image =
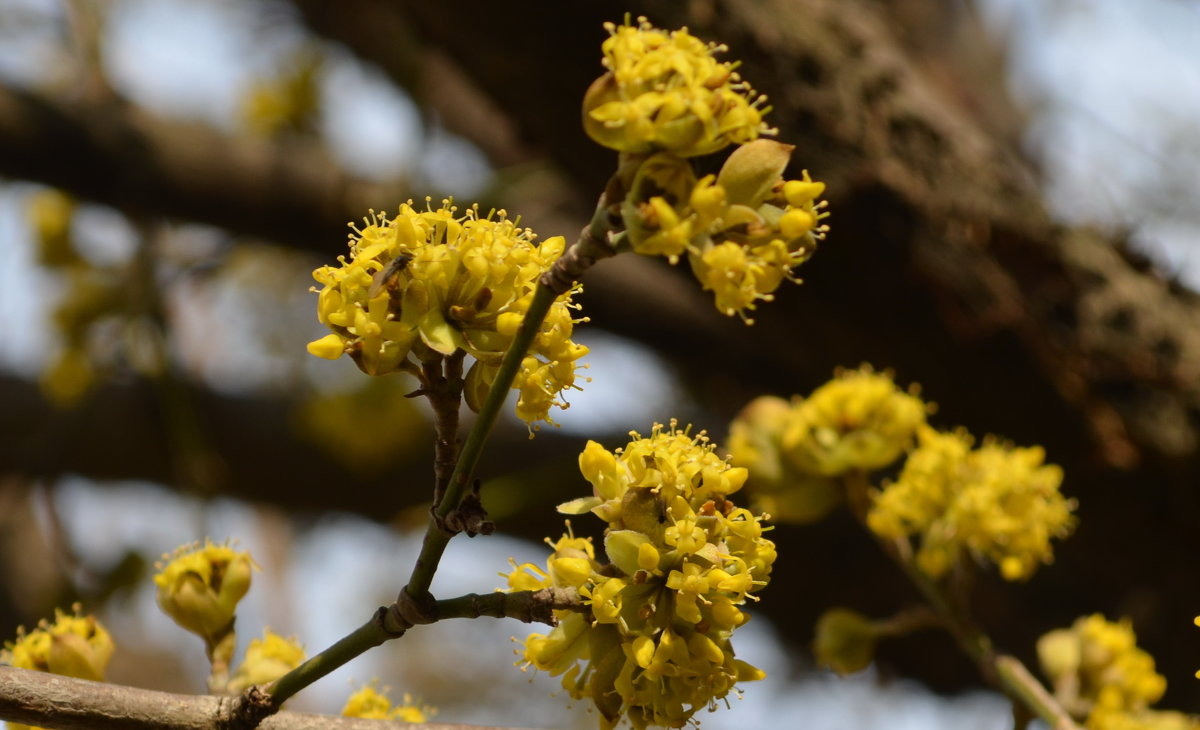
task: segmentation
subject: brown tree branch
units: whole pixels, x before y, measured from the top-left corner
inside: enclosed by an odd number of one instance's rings
[[[187,384],[187,393],[219,464],[214,465],[218,494],[283,505],[299,511],[349,511],[382,521],[391,520],[400,509],[428,502],[433,475],[429,457],[432,445],[425,428],[385,471],[371,475],[351,472],[297,430],[294,415],[302,401],[281,396],[233,396]],[[77,410],[60,410],[43,399],[36,385],[17,377],[0,376],[0,474],[31,479],[51,479],[68,474],[81,474],[97,480],[144,480],[174,487],[170,444],[153,387],[145,381],[102,385]],[[538,463],[548,470],[572,469],[582,440],[547,429],[531,441],[523,424],[504,423],[497,430],[495,448],[488,454],[488,474],[518,473]],[[554,505],[561,499],[552,486],[540,487],[540,482],[522,486],[520,497],[528,504]],[[496,514],[502,520],[511,513],[506,510]]]
[[[0,175],[33,180],[69,190],[77,196],[113,206],[124,211],[206,222],[241,233],[330,254],[343,252],[346,238],[346,221],[358,221],[369,208],[390,209],[412,194],[404,183],[378,184],[348,178],[324,150],[315,145],[232,137],[198,124],[164,120],[115,100],[61,99],[31,91],[0,86]]]
[[[225,730],[234,719],[234,697],[183,695],[89,681],[0,665],[0,719],[59,730]],[[259,727],[268,730],[387,730],[414,727],[409,723],[291,712],[281,712],[264,720]],[[419,727],[430,730],[491,730],[485,727],[448,723],[423,723]]]

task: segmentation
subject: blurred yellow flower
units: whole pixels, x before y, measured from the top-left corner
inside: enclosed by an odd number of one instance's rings
[[[769,514],[771,519],[778,522],[809,523],[823,518],[843,500],[843,489],[836,479],[800,471],[792,460],[784,457],[782,438],[795,405],[777,396],[760,396],[746,405],[730,425],[727,447],[731,464],[748,469],[749,475],[747,486],[753,509]]]
[[[915,388],[906,393],[896,386],[890,373],[875,373],[869,365],[855,370],[840,370],[834,379],[818,388],[806,399],[797,402],[792,409],[782,437],[783,454],[801,471],[826,476],[838,476],[853,470],[869,471],[885,467],[896,461],[913,442],[918,428],[924,424],[928,407],[916,394]]]
[[[116,648],[109,634],[93,615],[79,616],[80,606],[76,605],[71,615],[56,608],[54,623],[43,620],[35,630],[28,632],[19,627],[16,641],[6,641],[0,655],[0,661],[11,666],[95,681],[103,681],[104,671]]]
[[[0,654],[0,663],[15,667],[94,681],[103,681],[104,671],[116,648],[108,632],[92,615],[79,616],[81,608],[77,603],[70,615],[56,608],[54,622],[41,621],[35,630],[26,633],[23,627],[18,627],[16,640],[5,642]],[[11,730],[42,730],[39,728],[10,722],[6,726]]]
[[[875,646],[880,634],[875,622],[856,612],[845,608],[834,608],[823,613],[816,623],[813,649],[817,665],[826,667],[842,675],[851,674],[865,669],[873,659]]]
[[[1031,577],[1038,565],[1053,560],[1051,539],[1067,537],[1073,529],[1075,502],[1061,495],[1062,469],[1045,463],[1041,447],[1017,448],[988,439],[979,449],[971,450],[972,439],[966,432],[940,433],[928,426],[919,427],[917,449],[910,454],[897,481],[878,493],[868,515],[868,526],[879,535],[892,538],[921,534],[921,544],[915,560],[918,568],[935,579],[946,573],[964,549],[976,557],[987,557],[998,565],[1007,580],[1022,580]]]
[[[1136,638],[1129,619],[1110,623],[1101,613],[1078,618],[1070,628],[1051,631],[1039,639],[1037,649],[1042,670],[1052,682],[1057,700],[1076,717],[1087,717],[1087,727],[1093,730],[1139,730],[1143,728],[1191,728],[1196,726],[1180,713],[1151,712],[1147,709],[1162,697],[1166,689],[1166,679],[1155,671],[1155,659],[1136,645]]]
[[[247,647],[245,657],[230,680],[228,687],[230,692],[239,692],[251,686],[266,684],[274,681],[301,664],[305,658],[304,650],[295,637],[285,638],[265,628],[263,638],[253,638]]]
[[[368,719],[389,720],[397,720],[409,723],[425,723],[431,715],[436,714],[436,709],[428,706],[414,704],[413,698],[406,693],[403,697],[403,704],[393,706],[386,694],[386,688],[382,691],[376,690],[376,682],[372,683],[353,693],[348,699],[341,712],[342,716]]]

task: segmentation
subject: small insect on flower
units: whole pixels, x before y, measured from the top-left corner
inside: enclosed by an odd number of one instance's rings
[[[413,259],[413,255],[409,253],[401,253],[394,258],[382,269],[373,276],[372,283],[368,291],[368,299],[373,299],[386,287],[390,286],[398,275],[404,271]]]

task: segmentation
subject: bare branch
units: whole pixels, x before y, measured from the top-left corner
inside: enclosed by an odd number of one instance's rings
[[[236,698],[228,697],[183,695],[70,678],[0,665],[0,719],[59,730],[224,730],[231,725]],[[265,730],[384,730],[414,727],[410,723],[288,712],[281,712],[264,720],[259,727]],[[490,730],[486,727],[441,723],[425,723],[420,726],[429,730]]]
[[[0,87],[0,174],[43,182],[131,213],[147,213],[206,222],[238,232],[320,252],[339,253],[345,247],[346,221],[360,219],[369,208],[390,209],[411,194],[402,183],[385,185],[349,179],[318,145],[234,138],[198,124],[168,121],[115,101],[63,100],[29,91]]]
[[[218,393],[192,383],[186,385],[189,399],[220,463],[214,465],[219,493],[306,510],[335,510],[356,512],[378,520],[388,520],[399,510],[429,497],[424,487],[434,478],[429,460],[430,439],[423,434],[382,473],[353,473],[294,429],[294,413],[302,404],[299,398],[280,396],[238,396]],[[49,480],[71,472],[99,480],[137,479],[174,486],[170,446],[152,387],[144,381],[103,385],[75,410],[59,410],[42,398],[35,383],[0,374],[0,471],[0,475]],[[487,458],[490,473],[504,473],[540,464],[542,468],[572,470],[579,440],[548,428],[532,441],[523,425],[503,423],[494,435],[494,448]],[[562,500],[550,482],[543,490],[532,483],[521,491],[528,504],[552,505]]]

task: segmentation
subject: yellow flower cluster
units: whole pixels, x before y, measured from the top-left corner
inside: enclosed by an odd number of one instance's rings
[[[428,449],[427,417],[407,395],[407,384],[384,378],[365,378],[351,390],[316,393],[308,397],[293,413],[292,423],[306,440],[349,471],[363,478],[377,478],[388,470]]]
[[[913,442],[917,429],[924,425],[928,408],[912,388],[906,393],[898,388],[889,373],[875,373],[868,365],[856,370],[839,371],[834,379],[818,388],[806,399],[795,403],[781,441],[784,452],[802,471],[828,476],[839,476],[853,470],[866,471],[882,468],[896,461]]]
[[[1175,711],[1164,711],[1144,710],[1136,712],[1112,712],[1097,708],[1087,719],[1087,730],[1200,730],[1200,718]]]
[[[1051,538],[1064,538],[1072,531],[1074,502],[1063,497],[1059,489],[1063,478],[1061,467],[1044,464],[1044,452],[1040,447],[1016,448],[989,440],[973,451],[971,437],[963,431],[942,434],[925,425],[918,430],[918,447],[909,456],[897,481],[878,493],[868,516],[868,527],[883,537],[898,538],[920,533],[922,537],[916,563],[923,572],[937,579],[953,565],[964,548],[976,557],[986,557],[997,563],[1004,578],[1011,580],[1029,579],[1039,564],[1052,562]]]
[[[1133,730],[1137,728],[1190,728],[1196,726],[1184,716],[1177,713],[1148,711],[1148,707],[1159,700],[1166,690],[1166,679],[1155,671],[1155,662],[1149,654],[1136,646],[1136,637],[1128,620],[1109,622],[1099,613],[1077,619],[1071,628],[1052,631],[1039,639],[1037,648],[1042,669],[1054,685],[1056,698],[1074,715],[1087,718],[1087,727],[1093,730]]]
[[[103,681],[104,671],[116,648],[108,632],[92,615],[79,616],[80,607],[77,603],[70,615],[56,608],[54,622],[41,621],[37,629],[27,633],[19,626],[16,641],[7,641],[0,653],[0,663],[19,668],[96,681]],[[39,728],[11,722],[6,724],[9,730],[42,730]]]
[[[563,687],[575,698],[590,698],[600,711],[603,727],[610,727],[626,716],[636,729],[655,724],[682,728],[698,710],[726,696],[737,682],[763,678],[762,671],[736,658],[730,641],[733,631],[749,618],[739,608],[767,583],[776,554],[774,544],[763,537],[761,519],[728,499],[745,483],[747,472],[722,460],[703,434],[692,436],[673,422],[668,430],[657,424],[646,439],[634,433],[628,446],[613,453],[590,441],[580,457],[581,472],[594,487],[594,495],[561,505],[560,511],[572,514],[591,512],[608,522],[604,544],[609,566],[596,560],[591,541],[568,534],[555,543],[545,571],[528,563],[506,576],[511,590],[535,590],[551,586],[576,588],[590,607],[590,616],[560,611],[560,623],[548,635],[533,634],[524,641],[524,665],[563,675]]]
[[[645,18],[638,18],[638,26],[605,24],[611,36],[602,44],[603,64],[609,71],[595,82],[585,95],[583,119],[585,131],[597,143],[616,150],[636,154],[665,150],[682,157],[710,154],[731,144],[747,142],[770,130],[763,121],[765,97],[757,94],[739,78],[733,63],[717,61],[715,55],[726,48],[699,40],[684,29],[668,32],[652,27]]]
[[[464,394],[469,405],[476,410],[486,395],[503,356],[521,324],[540,277],[564,251],[563,237],[553,237],[536,246],[533,231],[520,228],[501,211],[482,218],[473,207],[460,216],[448,200],[436,209],[417,210],[409,200],[394,219],[372,215],[368,225],[350,238],[351,259],[340,258],[340,266],[323,266],[312,273],[319,284],[318,317],[334,332],[309,344],[309,353],[332,360],[348,353],[363,371],[374,376],[403,370],[419,375],[420,362],[462,351],[476,359],[466,378]],[[588,349],[572,341],[571,291],[554,303],[513,384],[520,392],[516,413],[525,421],[547,420],[550,406],[566,407],[559,394],[575,385],[576,362]]]
[[[760,300],[770,301],[783,280],[795,280],[791,270],[811,257],[829,227],[819,222],[828,215],[819,199],[825,186],[804,174],[800,180],[785,180],[782,176],[793,147],[763,138],[740,147],[731,154],[718,174],[696,179],[689,161],[667,154],[655,154],[638,167],[621,210],[632,249],[641,254],[666,256],[673,262],[685,253],[702,287],[714,293],[716,306],[723,314],[744,316]]]
[[[0,652],[0,662],[19,668],[47,672],[59,675],[102,682],[105,668],[116,648],[108,632],[92,615],[79,616],[80,607],[76,605],[71,615],[56,608],[54,623],[43,620],[35,630],[26,633],[23,628],[18,628],[17,640],[4,643],[4,650]]]
[[[790,402],[774,396],[763,396],[752,401],[731,424],[729,442],[732,464],[749,468],[755,505],[781,521],[810,522],[821,518],[841,500],[841,490],[835,478],[853,471],[869,471],[885,467],[896,461],[912,443],[930,408],[917,395],[915,386],[906,392],[897,387],[889,373],[876,373],[866,364],[859,369],[839,371],[834,379],[815,390],[807,399],[795,398]]]
[[[793,280],[792,269],[809,258],[828,229],[819,199],[825,186],[803,174],[801,179],[787,180],[783,178],[793,147],[758,137],[775,132],[763,123],[765,97],[755,94],[734,71],[736,64],[716,61],[715,54],[726,49],[702,42],[683,29],[669,32],[654,28],[642,17],[636,26],[607,24],[610,36],[603,44],[605,72],[590,88],[584,98],[583,128],[597,143],[625,153],[617,177],[626,192],[621,208],[629,246],[638,253],[667,256],[673,264],[685,253],[702,287],[713,292],[719,311],[745,317],[758,300],[769,300],[785,278]],[[697,178],[688,158],[717,152],[731,145],[742,145],[729,156],[719,174]]]
[[[235,693],[240,692],[251,686],[273,682],[301,664],[305,658],[305,651],[295,637],[285,638],[265,628],[263,637],[252,639],[247,647],[244,659],[230,680],[228,686],[229,691]]]
[[[218,545],[206,540],[204,545],[194,544],[181,547],[171,555],[163,555],[166,562],[155,565],[160,570],[154,577],[159,605],[179,626],[203,638],[212,646],[232,631],[237,604],[249,590],[252,570],[256,567],[248,552],[238,552],[228,545]]]
[[[433,707],[415,705],[411,696],[406,693],[403,697],[403,704],[394,706],[386,695],[386,689],[381,693],[373,684],[365,686],[350,696],[341,712],[341,716],[367,719],[396,720],[408,723],[425,723],[436,711]]]

